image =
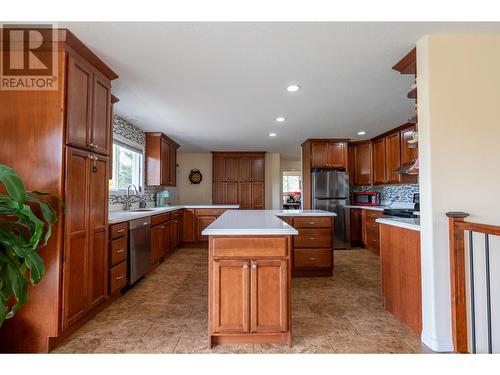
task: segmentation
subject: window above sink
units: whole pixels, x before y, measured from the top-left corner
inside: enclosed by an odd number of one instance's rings
[[[144,184],[144,150],[138,145],[133,145],[119,139],[115,138],[113,140],[112,173],[112,178],[110,181],[110,192],[115,194],[118,193],[125,193],[128,185],[132,184],[136,185],[138,189],[143,190]]]

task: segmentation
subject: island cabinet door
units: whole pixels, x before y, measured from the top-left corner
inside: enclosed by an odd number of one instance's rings
[[[249,333],[249,296],[250,262],[245,260],[213,260],[213,279],[212,325],[212,329],[213,333]]]
[[[256,333],[277,332],[284,332],[288,331],[288,275],[287,260],[281,260],[264,260],[252,261],[251,264],[251,331]]]

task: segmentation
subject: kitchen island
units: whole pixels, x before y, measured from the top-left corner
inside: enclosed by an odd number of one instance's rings
[[[203,234],[209,236],[209,316],[208,321],[209,347],[221,344],[269,344],[274,343],[292,345],[290,296],[291,284],[291,258],[293,245],[292,238],[300,232],[279,217],[326,217],[330,219],[336,214],[319,210],[274,210],[240,211],[228,210],[204,230]]]

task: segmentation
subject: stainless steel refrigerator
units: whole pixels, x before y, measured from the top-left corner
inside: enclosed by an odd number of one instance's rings
[[[351,249],[350,238],[350,210],[345,206],[348,204],[349,190],[349,184],[348,173],[343,170],[331,170],[315,169],[311,172],[312,190],[312,208],[335,212],[337,215],[334,220],[334,249]]]

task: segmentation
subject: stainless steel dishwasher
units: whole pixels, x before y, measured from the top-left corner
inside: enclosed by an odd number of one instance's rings
[[[151,219],[149,217],[129,221],[129,240],[130,242],[128,258],[128,285],[132,285],[148,272],[151,266]]]

